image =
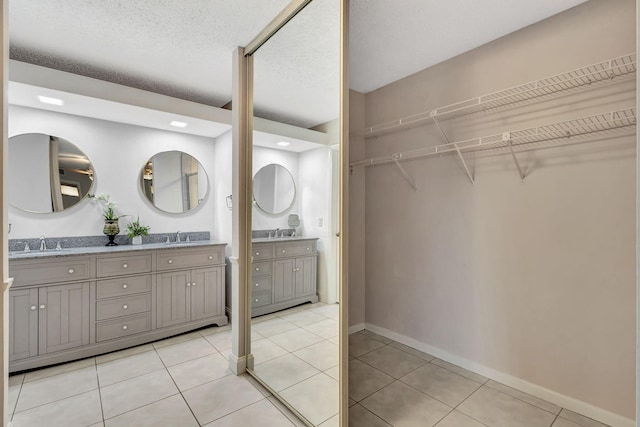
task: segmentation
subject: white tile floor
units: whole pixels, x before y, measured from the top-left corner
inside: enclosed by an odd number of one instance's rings
[[[366,330],[350,335],[349,389],[350,403],[350,427],[381,427],[386,426],[415,427],[608,427],[603,424],[501,384]]]
[[[302,305],[291,309],[252,319],[252,352],[255,358],[254,369],[259,378],[273,389],[313,425],[326,427],[338,425],[339,384],[338,379],[339,350],[337,342],[339,332],[338,323],[338,305],[330,305],[320,303]]]
[[[236,377],[228,368],[228,357],[231,347],[230,325],[222,328],[213,327],[117,352],[26,373],[10,376],[9,402],[14,427],[133,426],[261,426],[270,427],[303,425],[297,418],[253,379],[247,375]],[[337,306],[321,304],[309,304],[256,319],[252,345],[256,361],[256,370],[306,417],[319,426],[337,426],[338,352]],[[328,398],[318,400],[318,391]]]
[[[303,425],[286,408],[249,376],[234,376],[228,369],[228,354],[231,347],[229,326],[221,328],[210,328],[113,353],[10,377],[9,400],[14,427],[175,426],[261,426],[270,427]],[[400,426],[442,427],[607,427],[602,424],[370,332],[363,331],[350,335],[350,427]],[[337,307],[313,304],[255,319],[252,344],[259,376],[312,422],[323,427],[338,426],[337,408],[338,366],[337,333]]]

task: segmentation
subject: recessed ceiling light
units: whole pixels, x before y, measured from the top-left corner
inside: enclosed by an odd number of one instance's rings
[[[278,142],[277,143],[278,146],[283,146],[283,147],[291,145],[290,144],[290,142],[282,141]]]
[[[187,126],[187,124],[186,122],[176,121],[172,121],[171,120],[170,125],[176,127],[183,128]]]
[[[64,101],[61,99],[44,96],[38,96],[38,100],[43,103],[48,104],[60,106],[64,105]]]

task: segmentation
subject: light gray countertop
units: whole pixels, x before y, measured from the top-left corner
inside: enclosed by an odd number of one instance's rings
[[[294,236],[296,237],[286,236],[288,237],[268,238],[253,238],[252,241],[254,243],[269,243],[288,242],[293,241],[314,240],[318,240],[318,237]]]
[[[19,251],[15,252],[9,252],[9,260],[42,259],[69,256],[101,254],[109,254],[133,252],[147,250],[159,250],[223,245],[227,244],[208,240],[203,241],[198,241],[175,243],[153,243],[138,245],[99,246],[84,247],[64,248],[60,250],[52,249],[41,251],[32,250],[28,252]]]

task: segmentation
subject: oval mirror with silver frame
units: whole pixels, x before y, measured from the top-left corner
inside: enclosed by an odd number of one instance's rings
[[[10,160],[8,164],[8,200],[12,206],[25,211],[37,213],[49,213],[60,212],[77,204],[85,198],[92,190],[94,182],[94,167],[84,152],[68,140],[56,136],[40,133],[28,133],[12,136],[9,140],[8,156]]]
[[[262,211],[271,215],[279,215],[285,212],[292,207],[296,194],[296,190],[294,178],[288,169],[278,164],[270,164],[263,167],[254,175],[253,182],[253,196],[256,206]]]
[[[208,178],[206,172],[200,162],[189,154],[179,151],[168,151],[158,153],[146,162],[140,174],[141,189],[146,198],[155,208],[168,213],[184,213],[194,209],[204,202],[208,193]]]

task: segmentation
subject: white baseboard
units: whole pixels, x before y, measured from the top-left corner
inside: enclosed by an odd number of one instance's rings
[[[246,370],[247,366],[247,360],[246,356],[239,357],[232,353],[229,353],[229,368],[234,374],[239,375],[243,374]]]
[[[365,323],[360,323],[355,325],[349,326],[349,331],[348,329],[349,334],[355,333],[365,329]]]
[[[468,359],[452,354],[440,349],[370,323],[354,325],[348,329],[350,333],[365,329],[414,348],[448,362],[491,379],[559,406],[578,413],[614,427],[635,427],[637,423],[633,420],[571,397],[488,367]]]

